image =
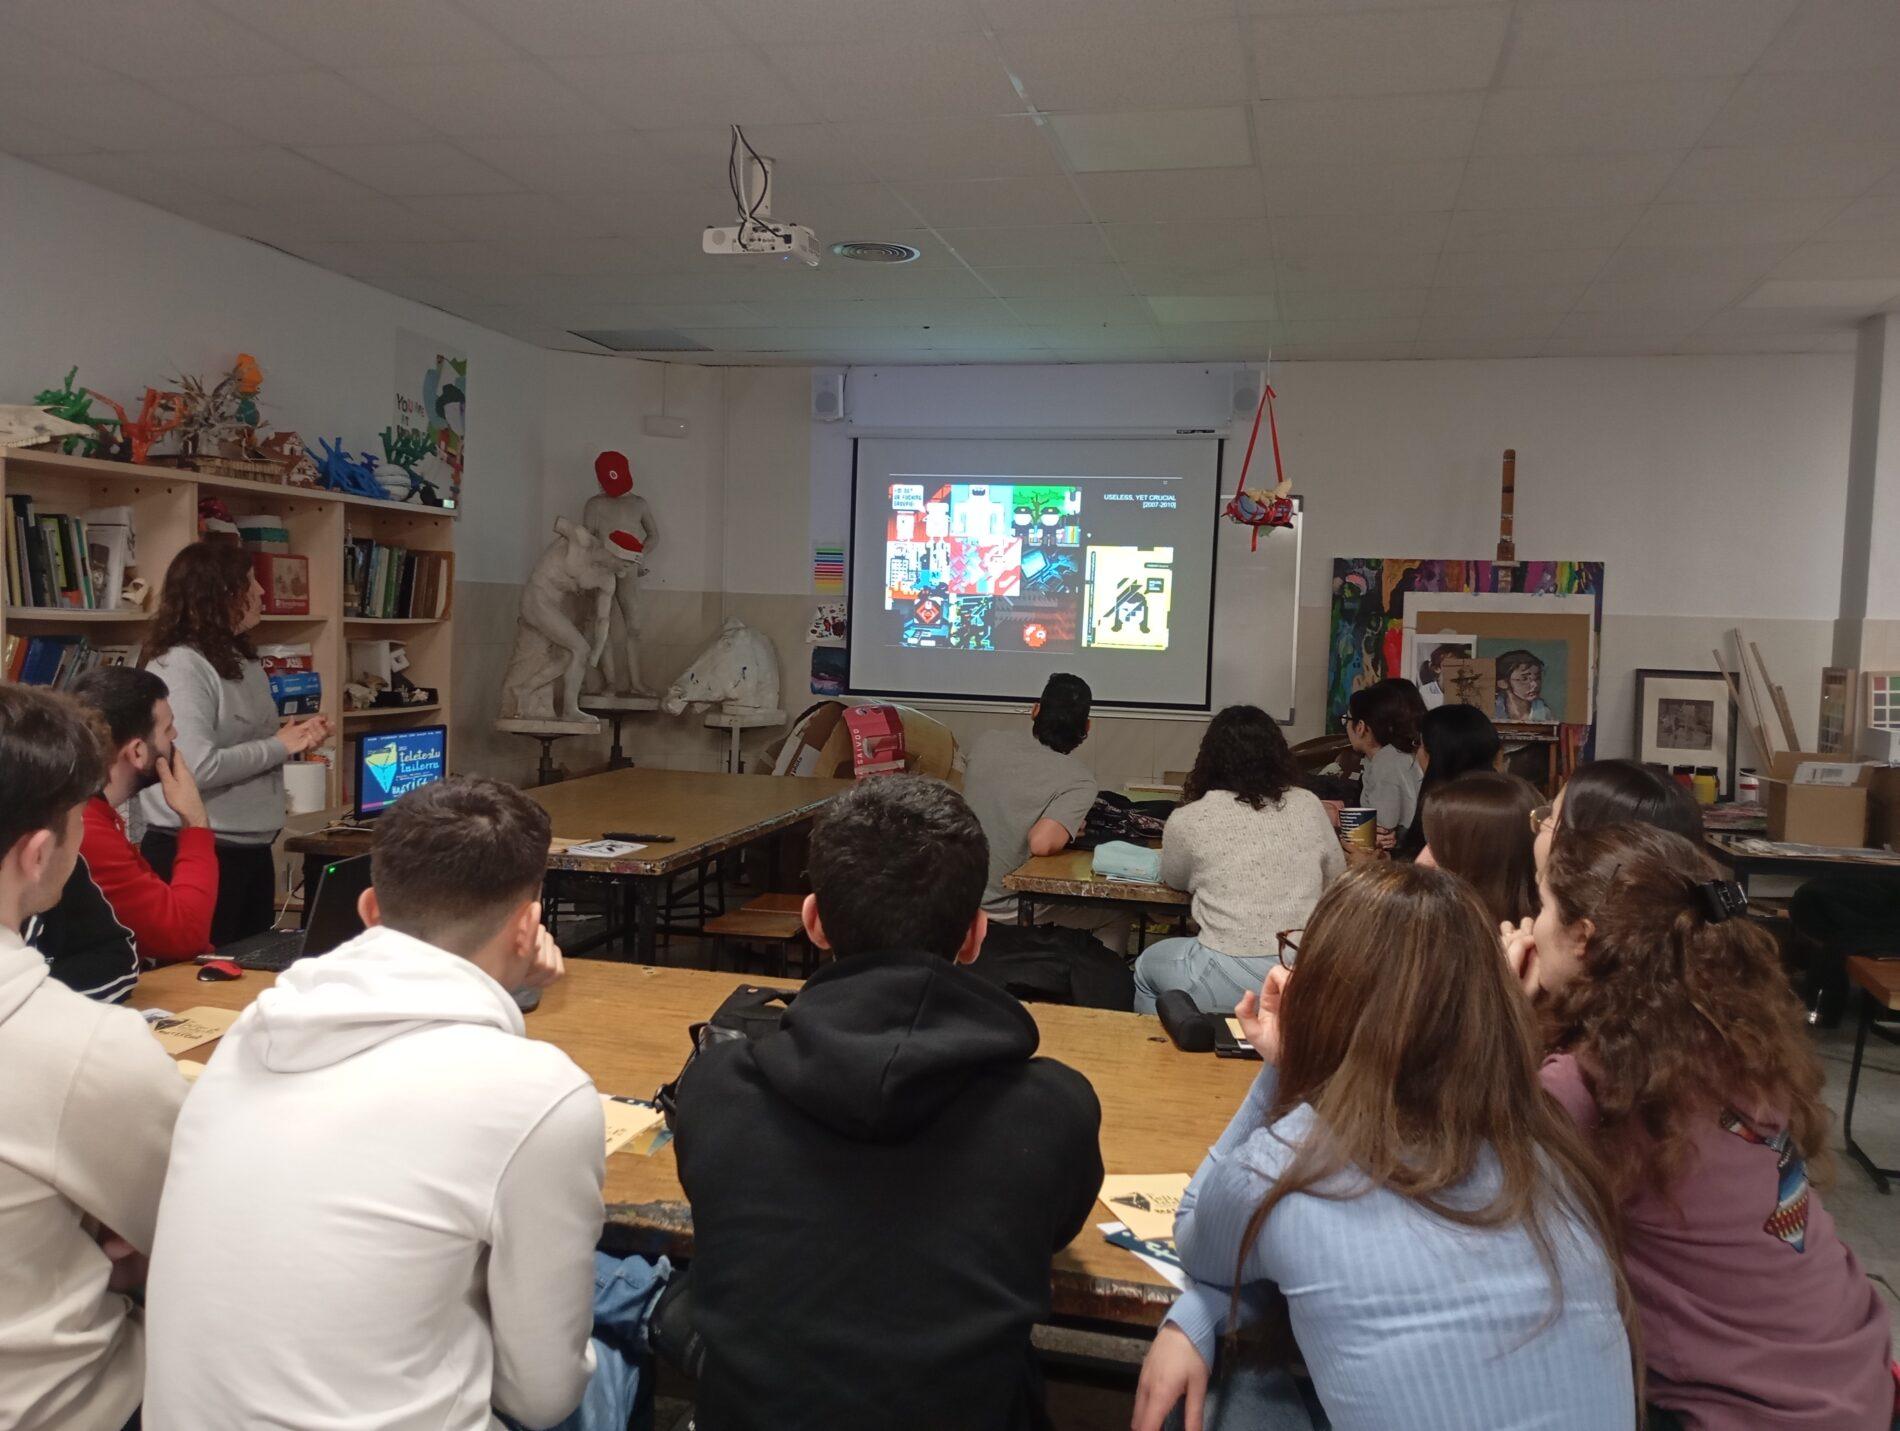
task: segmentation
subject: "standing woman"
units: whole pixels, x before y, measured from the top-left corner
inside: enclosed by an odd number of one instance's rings
[[[219,947],[269,928],[274,920],[272,846],[285,820],[283,765],[290,756],[317,747],[329,734],[328,718],[318,716],[281,726],[266,674],[247,635],[262,617],[262,594],[245,551],[228,543],[200,541],[184,548],[168,568],[149,639],[152,654],[147,667],[168,686],[176,730],[176,747],[187,753],[211,823],[219,869],[219,889],[211,927],[211,942]],[[169,879],[178,845],[178,818],[155,788],[139,796],[148,829],[140,848],[161,879]]]
[[[1187,991],[1203,1012],[1226,1012],[1244,994],[1256,991],[1275,962],[1276,934],[1302,926],[1323,891],[1347,866],[1339,840],[1318,798],[1302,786],[1300,771],[1275,720],[1256,706],[1233,706],[1220,711],[1211,722],[1184,787],[1182,804],[1169,818],[1163,836],[1162,877],[1167,884],[1190,892],[1199,935],[1158,941],[1142,953],[1135,966],[1136,1012],[1153,1013],[1158,995],[1172,988]]]

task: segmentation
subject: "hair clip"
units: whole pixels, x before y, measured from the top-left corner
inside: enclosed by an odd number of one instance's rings
[[[1720,923],[1737,916],[1747,914],[1748,898],[1738,883],[1731,880],[1713,880],[1697,884],[1695,888],[1702,902],[1704,912],[1709,922]]]

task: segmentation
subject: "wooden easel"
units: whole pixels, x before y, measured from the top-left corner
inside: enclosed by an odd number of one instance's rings
[[[1496,551],[1496,561],[1501,564],[1515,563],[1514,522],[1515,472],[1516,454],[1514,449],[1505,449],[1502,460],[1500,533]]]

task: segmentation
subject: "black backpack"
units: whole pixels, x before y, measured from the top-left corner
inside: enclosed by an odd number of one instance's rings
[[[701,1052],[717,1044],[736,1039],[756,1040],[776,1030],[796,995],[796,990],[742,984],[731,992],[707,1020],[690,1025],[688,1030],[691,1048],[679,1073],[656,1092],[654,1103],[663,1112],[667,1128],[675,1129],[679,1085]]]
[[[1133,1010],[1134,978],[1126,962],[1086,931],[1056,926],[991,924],[981,954],[968,968],[973,973],[1025,1002],[1041,1002],[1127,1012]]]

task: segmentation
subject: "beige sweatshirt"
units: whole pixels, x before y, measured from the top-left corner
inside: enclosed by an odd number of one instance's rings
[[[48,977],[46,962],[11,929],[0,928],[0,1163],[0,1427],[27,1431],[119,1431],[140,1401],[144,1374],[142,1325],[130,1298],[108,1290],[109,1262],[98,1244],[99,1228],[108,1228],[149,1254],[175,1121],[188,1087],[136,1012],[86,999]]]

